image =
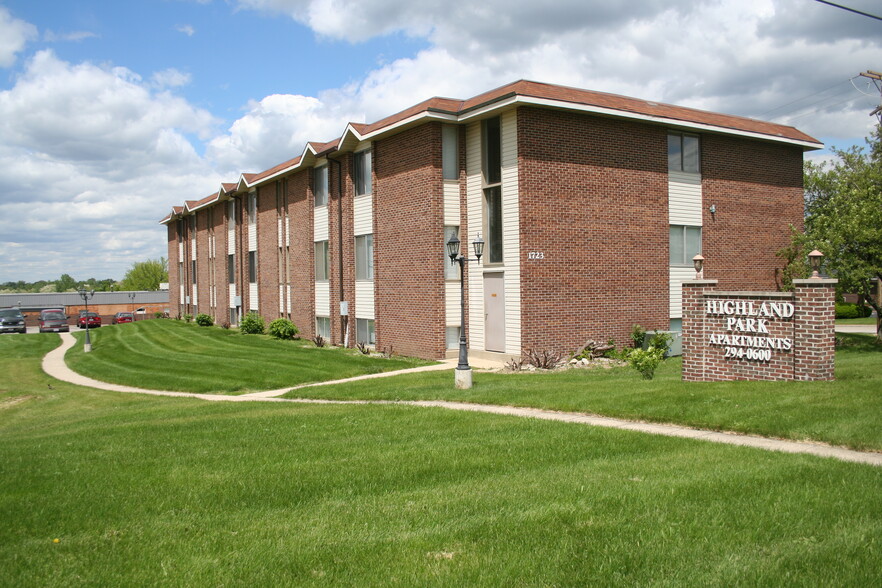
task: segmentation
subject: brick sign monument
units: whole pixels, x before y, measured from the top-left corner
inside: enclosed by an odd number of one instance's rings
[[[682,315],[683,381],[762,380],[834,380],[835,279],[814,278],[794,280],[794,292],[763,292],[717,291],[717,280],[698,280],[683,282]]]

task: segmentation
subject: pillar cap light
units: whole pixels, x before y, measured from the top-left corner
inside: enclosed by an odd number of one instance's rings
[[[705,258],[699,254],[693,257],[693,265],[696,272],[696,278],[700,278],[702,273]]]
[[[824,256],[819,250],[815,249],[808,254],[809,261],[812,269],[812,278],[819,278],[819,272],[821,264],[822,259]]]

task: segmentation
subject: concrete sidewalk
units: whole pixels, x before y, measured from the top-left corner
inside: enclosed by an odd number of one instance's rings
[[[42,363],[43,370],[50,376],[69,383],[103,390],[161,396],[194,398],[211,401],[242,402],[277,402],[346,405],[401,405],[437,408],[548,420],[619,429],[666,436],[679,437],[788,453],[799,453],[882,467],[882,453],[857,451],[818,443],[782,440],[756,436],[696,429],[675,425],[644,423],[580,413],[559,412],[539,409],[445,401],[376,401],[364,400],[342,401],[311,399],[284,399],[278,397],[289,391],[301,388],[398,375],[404,373],[450,369],[455,368],[456,360],[436,365],[319,383],[237,396],[150,390],[101,382],[78,374],[69,369],[64,361],[64,355],[76,342],[70,333],[61,333],[62,345],[46,355]]]

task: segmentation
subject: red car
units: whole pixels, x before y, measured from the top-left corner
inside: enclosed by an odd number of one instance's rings
[[[101,317],[97,313],[81,311],[79,316],[78,323],[79,328],[86,328],[87,320],[89,328],[96,328],[101,326]]]
[[[129,312],[117,312],[112,319],[112,324],[130,323],[134,321],[134,317],[133,313]]]

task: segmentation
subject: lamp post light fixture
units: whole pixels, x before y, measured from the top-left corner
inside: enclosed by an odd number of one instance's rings
[[[468,355],[465,331],[465,308],[464,279],[466,263],[474,261],[479,263],[483,253],[485,243],[479,233],[473,242],[475,259],[469,259],[460,254],[460,241],[454,233],[446,243],[448,255],[452,263],[458,263],[460,267],[461,289],[461,317],[459,351],[459,360],[455,372],[455,384],[457,389],[469,389],[472,385],[472,373],[468,361]]]
[[[816,249],[808,254],[809,261],[811,266],[812,272],[811,278],[820,278],[819,272],[823,255],[819,250]]]
[[[86,330],[85,334],[84,353],[88,353],[91,352],[91,345],[89,327],[89,323],[88,300],[94,296],[96,290],[87,291],[85,286],[81,286],[78,290],[79,295],[83,298],[85,305],[85,325]]]
[[[693,257],[693,263],[696,274],[695,279],[703,279],[703,266],[705,258],[699,254]]]
[[[136,316],[134,313],[134,301],[136,294],[136,292],[130,292],[126,294],[128,295],[127,296],[130,300],[130,306],[132,311],[133,317],[133,321],[136,320]]]

